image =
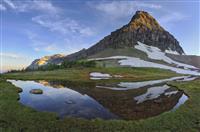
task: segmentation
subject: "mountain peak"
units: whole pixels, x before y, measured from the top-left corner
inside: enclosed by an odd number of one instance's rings
[[[115,31],[111,32],[111,34],[105,37],[97,43],[89,48],[88,49],[84,49],[72,54],[65,56],[55,55],[51,57],[47,57],[35,60],[28,68],[29,69],[35,69],[42,65],[43,66],[47,64],[60,64],[63,60],[67,60],[69,61],[74,60],[83,59],[101,52],[107,49],[118,49],[129,48],[133,48],[140,42],[146,45],[151,46],[157,47],[159,49],[163,52],[168,52],[173,53],[184,54],[184,52],[182,48],[179,44],[175,37],[159,25],[155,18],[154,18],[148,13],[144,11],[137,11],[129,23],[120,28]],[[118,53],[117,50],[116,53]]]
[[[151,16],[148,12],[142,11],[136,11],[135,15],[132,18],[128,25],[129,29],[131,30],[140,29],[138,28],[143,28],[147,29],[146,28],[150,30],[163,30],[163,29],[156,20],[156,19]]]
[[[120,48],[131,47],[138,44],[137,43],[138,41],[148,45],[157,47],[162,51],[168,50],[175,51],[180,54],[184,54],[184,52],[182,48],[179,44],[179,43],[174,36],[167,31],[162,27],[159,24],[154,17],[149,14],[148,12],[142,11],[136,11],[136,12],[129,23],[113,32],[111,32],[111,34],[107,36],[96,44],[88,49],[89,53],[87,54],[92,54],[106,48]]]

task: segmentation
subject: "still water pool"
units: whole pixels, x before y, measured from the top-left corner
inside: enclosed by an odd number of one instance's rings
[[[120,82],[119,84],[104,84],[86,83],[76,82],[76,83],[65,81],[44,81],[46,80],[35,81],[7,80],[16,86],[22,88],[24,92],[18,93],[20,94],[20,98],[19,102],[34,109],[38,111],[44,111],[53,112],[57,113],[60,118],[67,117],[72,117],[90,119],[100,118],[105,119],[125,119],[129,120],[136,119],[146,118],[158,115],[164,112],[176,109],[188,99],[184,92],[168,85],[164,83],[146,86],[135,89],[136,88],[131,89],[131,83],[133,88],[135,83],[127,82]],[[33,94],[29,92],[33,89],[40,89],[44,92],[41,94]],[[127,90],[123,90],[124,87],[120,87],[120,84],[124,84],[129,83]],[[119,87],[119,90],[114,90],[109,87]]]

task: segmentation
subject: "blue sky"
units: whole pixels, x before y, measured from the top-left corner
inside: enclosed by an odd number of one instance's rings
[[[197,1],[168,1],[164,0],[158,1],[101,1],[89,0],[91,1],[65,0],[1,0],[0,4],[1,20],[1,49],[0,53],[1,59],[1,72],[10,69],[18,69],[27,66],[35,59],[46,55],[50,55],[60,53],[65,54],[69,54],[84,48],[88,48],[113,31],[128,23],[136,10],[143,10],[148,12],[157,19],[160,24],[167,30],[175,36],[186,53],[187,54],[200,55],[199,24],[199,12],[200,3]]]

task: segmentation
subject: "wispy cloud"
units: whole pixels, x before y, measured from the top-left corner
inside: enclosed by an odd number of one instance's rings
[[[75,20],[65,15],[62,8],[53,4],[52,1],[45,0],[41,0],[21,1],[3,0],[3,4],[6,5],[7,9],[14,11],[18,13],[31,13],[34,11],[33,15],[31,19],[31,22],[35,23],[34,27],[36,23],[40,29],[40,27],[44,28],[53,33],[55,32],[56,34],[58,33],[64,37],[71,38],[73,38],[72,36],[79,36],[78,38],[74,38],[77,42],[82,38],[80,37],[87,37],[95,34],[95,33],[92,28],[85,25],[77,20]],[[56,52],[63,51],[60,47],[61,44],[55,40],[55,41],[41,39],[43,38],[39,36],[36,33],[32,32],[28,31],[30,32],[26,32],[26,34],[31,43],[32,44],[30,44],[33,50],[39,52],[45,52],[54,53]]]
[[[13,53],[0,53],[0,57],[5,57],[15,59],[23,58],[23,57],[17,54]]]
[[[90,7],[95,9],[101,12],[105,15],[109,15],[111,18],[116,19],[124,17],[126,17],[133,14],[136,10],[147,9],[161,9],[162,7],[161,5],[149,3],[146,3],[138,1],[108,1],[104,2],[98,2],[100,3],[94,2],[88,2],[88,4]]]
[[[100,13],[104,16],[106,20],[110,20],[110,22],[116,22],[116,20],[121,20],[124,18],[128,18],[126,17],[131,16],[138,10],[144,10],[149,12],[150,13],[156,15],[153,17],[157,17],[159,22],[166,27],[170,28],[174,23],[187,19],[188,17],[181,13],[177,11],[173,11],[169,10],[169,8],[159,4],[150,2],[138,1],[103,1],[99,2],[88,2],[87,4],[90,8],[94,9]],[[158,11],[162,13],[162,17],[158,12]]]
[[[56,44],[51,44],[44,48],[45,51],[50,52],[57,50],[57,48]]]
[[[55,31],[61,33],[65,35],[68,34],[77,33],[81,35],[90,36],[94,34],[94,33],[91,28],[79,23],[78,21],[65,16],[63,16],[63,9],[54,5],[53,4],[51,1],[43,0],[22,1],[15,1],[7,0],[3,0],[4,5],[5,4],[11,9],[17,12],[25,12],[38,11],[35,13],[39,14],[32,17],[32,21],[40,25],[40,26],[48,28],[51,31]]]
[[[85,26],[80,24],[76,21],[72,19],[68,18],[63,18],[65,19],[58,17],[54,17],[47,15],[41,15],[39,16],[33,17],[32,20],[33,21],[42,26],[47,28],[51,31],[56,31],[58,32],[67,35],[65,34],[70,34],[77,33],[81,35],[84,35],[89,36],[94,34],[94,33],[91,28]]]
[[[50,53],[55,52],[61,50],[57,45],[57,44],[51,42],[47,42],[43,40],[35,33],[31,31],[25,31],[25,32],[27,36],[31,42],[31,45],[34,51],[41,52],[48,52]]]
[[[68,54],[79,51],[80,50],[87,47],[88,44],[84,42],[81,38],[82,37],[77,38],[76,36],[70,37],[66,37],[63,41],[57,42],[52,41],[54,42],[48,41],[50,42],[45,41],[42,39],[41,39],[40,35],[37,34],[31,31],[26,31],[26,34],[30,41],[31,46],[34,51],[39,52],[44,52],[52,54],[57,53]]]
[[[45,0],[41,0],[25,1],[15,1],[7,0],[3,0],[4,3],[7,4],[8,7],[18,12],[27,12],[35,10],[33,11],[39,11],[47,13],[55,14],[59,12],[60,10],[60,9],[54,6],[50,1]]]
[[[64,41],[63,47],[65,50],[66,51],[62,53],[66,54],[70,54],[78,51],[84,48],[88,48],[89,46],[88,42],[87,44],[83,39],[75,39],[78,37],[75,36],[71,38],[65,38]]]
[[[166,11],[168,12],[164,14],[166,15],[164,15],[158,19],[159,22],[163,24],[166,24],[180,21],[188,18],[188,17],[178,12],[172,12]]]
[[[30,41],[32,43],[30,43],[32,48],[33,48],[34,51],[41,52],[39,51],[52,52],[54,50],[58,49],[57,48],[55,45],[54,48],[47,48],[49,47],[47,46],[52,47],[52,44],[48,42],[46,42],[40,39],[40,37],[35,33],[31,31],[25,31],[25,33]]]
[[[38,47],[34,47],[33,49],[38,52],[41,51],[49,52],[53,52],[59,49],[58,48],[56,45],[57,44],[48,44]]]
[[[4,5],[0,4],[0,11],[5,11],[7,9]]]
[[[16,9],[16,7],[12,1],[10,0],[3,0],[3,2],[4,2],[10,7],[13,9]]]

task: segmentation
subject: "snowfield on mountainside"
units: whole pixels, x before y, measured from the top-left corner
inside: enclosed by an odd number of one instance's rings
[[[167,65],[161,64],[154,62],[143,60],[139,58],[126,56],[114,56],[102,58],[97,58],[87,59],[90,60],[94,60],[98,61],[103,60],[118,60],[118,63],[122,66],[139,67],[149,67],[165,69],[173,71],[177,73],[184,74],[196,75],[199,76],[200,74],[199,69],[191,65],[186,64],[175,61],[171,59],[165,55],[165,52],[163,52],[158,48],[153,46],[149,46],[140,42],[138,42],[138,45],[135,45],[135,48],[146,53],[149,59],[156,60],[161,60],[169,64],[174,64],[175,66],[175,67]]]

